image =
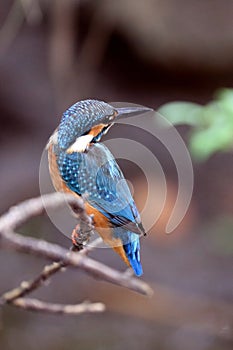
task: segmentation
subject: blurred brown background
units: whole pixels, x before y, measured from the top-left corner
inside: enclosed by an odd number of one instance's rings
[[[1,161],[0,182],[0,213],[19,201],[39,194],[38,172],[41,155],[48,138],[59,122],[62,113],[69,105],[83,98],[95,98],[107,101],[127,101],[150,106],[156,109],[162,104],[174,100],[184,100],[205,103],[211,100],[217,87],[233,87],[233,2],[225,0],[186,1],[182,0],[103,0],[99,1],[83,0],[1,0],[0,9],[0,116],[1,120],[0,139],[0,157]],[[101,315],[87,315],[80,317],[59,317],[27,313],[6,306],[1,312],[0,335],[0,348],[6,350],[25,349],[128,349],[227,350],[233,348],[233,282],[232,278],[233,254],[232,229],[233,169],[232,154],[216,154],[203,164],[194,164],[195,186],[191,206],[183,222],[170,237],[164,234],[164,229],[176,197],[177,179],[174,165],[160,144],[147,140],[147,145],[154,153],[163,167],[168,184],[168,194],[165,210],[149,236],[142,243],[143,279],[151,283],[155,290],[155,296],[148,300],[131,292],[96,281],[76,271],[71,271],[55,276],[51,284],[34,294],[38,297],[56,302],[76,303],[84,299],[106,302],[108,311]],[[44,262],[25,256],[1,251],[0,262],[0,291],[4,292],[39,272]],[[25,226],[22,231],[69,247],[69,241],[57,231],[47,218],[37,219]],[[134,190],[139,207],[143,206],[146,195],[145,181],[130,163],[122,160],[121,164],[127,177],[134,185]],[[124,266],[109,248],[101,252],[97,249],[91,256],[123,271]],[[119,127],[111,131],[113,135],[135,137],[133,131]],[[186,140],[187,128],[183,126],[178,129]]]

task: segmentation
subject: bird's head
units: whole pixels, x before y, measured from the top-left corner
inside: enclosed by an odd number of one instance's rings
[[[88,99],[77,102],[64,112],[58,130],[57,141],[60,149],[65,150],[69,153],[76,152],[85,151],[91,143],[99,142],[101,138],[120,117],[125,117],[140,114],[151,110],[150,108],[142,107],[126,107],[116,108],[102,101]]]

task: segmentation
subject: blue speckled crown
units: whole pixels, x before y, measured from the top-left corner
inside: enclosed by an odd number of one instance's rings
[[[71,145],[76,139],[78,137],[82,135],[89,130],[94,126],[103,123],[109,124],[108,117],[113,115],[115,110],[112,106],[102,101],[94,100],[83,100],[76,103],[66,110],[63,115],[58,130],[58,144],[60,148],[64,150],[71,146]]]

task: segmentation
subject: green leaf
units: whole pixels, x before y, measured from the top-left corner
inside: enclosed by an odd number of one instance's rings
[[[232,134],[233,136],[233,128],[229,127],[227,123],[222,124],[217,121],[208,128],[202,130],[198,130],[194,132],[191,136],[190,141],[190,148],[191,152],[196,159],[200,161],[204,160],[217,151],[229,150],[232,146],[233,142]]]
[[[224,112],[228,114],[228,118],[233,122],[233,89],[222,89],[218,91],[216,95],[217,95],[217,99],[220,106],[224,111]]]
[[[232,104],[233,102],[233,89],[228,88],[224,88],[219,90],[216,92],[216,98],[219,100],[226,100],[231,101]]]
[[[185,124],[193,126],[198,126],[202,124],[201,112],[202,112],[203,107],[199,105],[194,103],[184,102],[172,102],[164,105],[160,107],[157,111],[159,113],[163,116],[174,125],[181,124]]]
[[[174,125],[181,124],[186,124],[193,127],[189,145],[192,155],[198,160],[204,160],[217,151],[227,151],[233,147],[233,89],[229,89],[225,88],[218,91],[214,100],[204,106],[193,103],[185,102],[176,102],[168,103],[160,107],[158,111],[167,120]]]

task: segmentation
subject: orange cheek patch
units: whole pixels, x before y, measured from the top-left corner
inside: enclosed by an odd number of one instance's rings
[[[100,125],[97,125],[93,127],[92,128],[88,134],[91,135],[93,135],[93,137],[97,136],[102,130],[103,128],[107,126],[108,125],[102,124],[98,124]]]

